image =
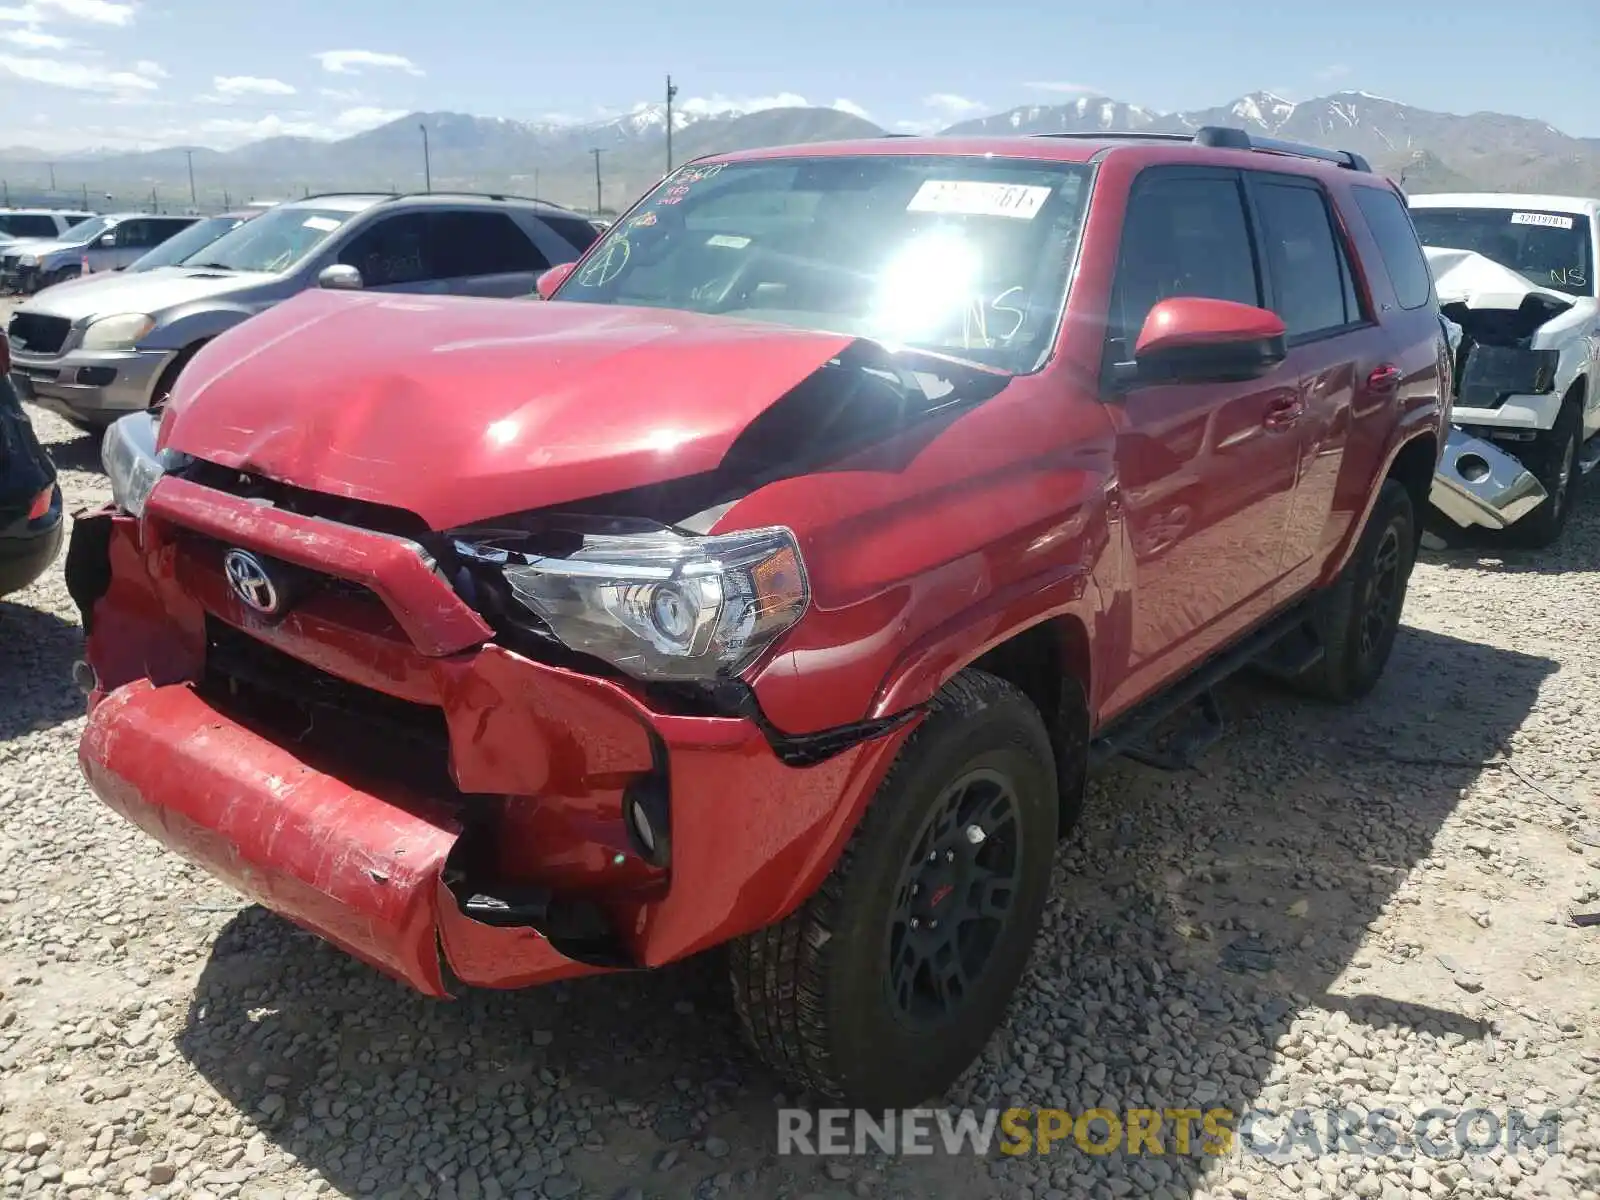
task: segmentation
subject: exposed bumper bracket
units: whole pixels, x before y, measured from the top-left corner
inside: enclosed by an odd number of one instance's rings
[[[1458,429],[1451,429],[1430,489],[1430,504],[1459,527],[1479,526],[1490,529],[1503,529],[1524,517],[1548,497],[1545,488],[1519,460],[1487,441],[1469,435]]]

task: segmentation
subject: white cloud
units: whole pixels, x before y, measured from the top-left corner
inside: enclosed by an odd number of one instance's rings
[[[923,104],[953,121],[964,119],[986,111],[987,107],[983,102],[974,100],[953,93],[936,93],[923,97]]]
[[[295,95],[297,90],[293,85],[274,78],[247,76],[214,76],[213,89],[218,97],[259,96],[286,96]]]
[[[1064,81],[1038,81],[1024,83],[1025,87],[1032,90],[1055,94],[1088,95],[1096,95],[1100,90],[1090,85]]]
[[[328,140],[346,137],[378,127],[405,115],[407,110],[360,107],[343,110],[328,119],[303,112],[268,115],[259,119],[215,118],[201,121],[196,135],[206,144],[223,150],[270,137],[301,137]]]
[[[694,98],[674,103],[675,110],[692,116],[741,115],[781,107],[808,107],[808,102],[805,97],[794,93],[782,92],[773,95],[750,98],[731,98],[718,94],[703,98]],[[651,106],[641,105],[636,107],[636,111]]]
[[[421,76],[426,73],[405,56],[367,50],[336,50],[316,53],[312,56],[317,59],[325,71],[335,74],[357,74],[364,68],[400,70],[415,76]]]
[[[32,28],[0,32],[0,40],[31,50],[64,50],[72,45],[70,39],[42,32]]]
[[[861,106],[847,99],[841,98],[835,100],[831,106],[835,110],[849,114],[865,120],[870,120],[870,114]]]
[[[138,61],[132,71],[115,70],[79,61],[66,61],[44,58],[0,55],[0,73],[29,82],[81,91],[122,93],[158,90],[160,79],[167,77],[165,70],[154,62]]]
[[[319,88],[319,94],[323,97],[339,103],[352,104],[359,102],[363,99],[362,93],[355,89]]]
[[[86,23],[124,27],[132,23],[138,6],[135,2],[114,2],[110,0],[30,0],[23,5],[0,7],[0,21],[13,22],[35,25],[58,19],[73,20]]]
[[[1315,72],[1315,78],[1322,82],[1331,82],[1346,77],[1350,74],[1351,69],[1347,64],[1337,63],[1325,67]]]

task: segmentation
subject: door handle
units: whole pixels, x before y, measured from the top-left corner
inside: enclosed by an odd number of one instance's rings
[[[1393,364],[1383,364],[1373,370],[1369,375],[1367,381],[1367,390],[1374,395],[1389,395],[1398,389],[1402,374],[1400,368]]]
[[[1299,394],[1274,398],[1269,404],[1262,423],[1268,431],[1277,431],[1289,428],[1298,422],[1305,412],[1304,402]]]

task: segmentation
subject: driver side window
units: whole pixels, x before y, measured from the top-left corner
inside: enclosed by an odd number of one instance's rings
[[[340,252],[337,258],[338,263],[356,267],[366,287],[377,287],[419,282],[433,278],[427,244],[427,215],[422,213],[409,213],[382,218],[355,236]]]
[[[1107,333],[1109,362],[1128,362],[1147,315],[1158,302],[1178,295],[1220,299],[1260,306],[1262,294],[1240,179],[1235,172],[1156,168],[1135,181],[1125,217],[1117,277],[1112,294]]]

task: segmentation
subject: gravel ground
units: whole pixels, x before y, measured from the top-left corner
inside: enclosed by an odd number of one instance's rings
[[[1600,502],[1541,560],[1457,550],[1418,567],[1395,660],[1380,691],[1356,709],[1327,711],[1247,681],[1226,691],[1233,733],[1185,777],[1120,765],[1096,783],[1084,827],[1060,852],[1049,924],[1010,1023],[950,1098],[952,1104],[1084,1107],[1388,1108],[1406,1117],[1436,1106],[1563,1113],[1560,1147],[1411,1159],[1296,1147],[1286,1156],[1087,1155],[1068,1143],[1048,1156],[779,1157],[776,1132],[782,1085],[743,1051],[714,956],[658,973],[436,1004],[416,997],[216,885],[101,808],[80,780],[74,753],[83,717],[67,676],[80,634],[58,569],[0,609],[0,1194],[36,1196],[733,1197],[1318,1198],[1600,1197],[1600,930],[1572,926],[1568,909],[1600,910],[1600,607]],[[38,412],[34,423],[58,455],[70,509],[105,496],[94,442]]]

